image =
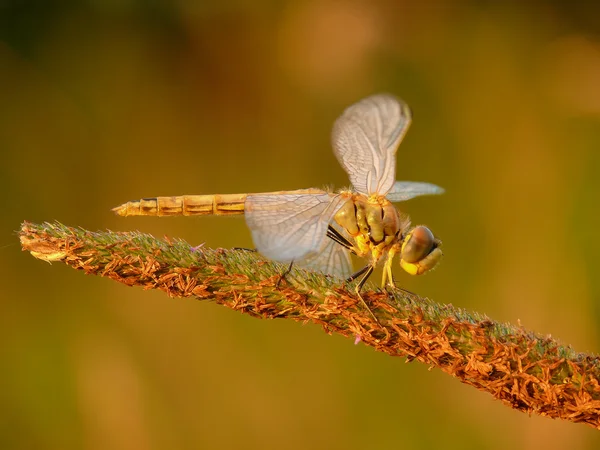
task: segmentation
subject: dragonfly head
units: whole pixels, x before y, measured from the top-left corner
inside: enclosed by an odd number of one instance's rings
[[[402,243],[400,255],[400,266],[407,272],[412,275],[420,275],[434,268],[441,259],[443,255],[441,248],[441,241],[434,237],[433,233],[426,226],[418,226],[409,231]]]

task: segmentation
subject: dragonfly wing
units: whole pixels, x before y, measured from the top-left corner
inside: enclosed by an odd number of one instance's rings
[[[402,101],[388,94],[380,94],[366,98],[347,108],[341,116],[335,122],[332,133],[332,143],[337,159],[348,174],[354,189],[360,193],[369,195],[374,194],[385,195],[393,186],[395,179],[396,160],[395,156],[397,149],[411,122],[411,113],[409,107]]]
[[[332,240],[328,238],[324,243],[322,248],[319,252],[312,256],[304,259],[298,262],[298,266],[344,279],[348,278],[352,273],[352,264],[349,250]],[[335,228],[346,238],[345,232],[339,227]],[[331,226],[335,226],[333,223]]]
[[[280,194],[249,194],[245,203],[246,222],[251,231],[254,243],[258,251],[265,256],[271,259],[282,262],[298,261],[312,256],[322,249],[329,224],[341,207],[349,199],[345,197],[318,190],[310,190],[292,191]]]
[[[408,200],[418,196],[427,195],[437,195],[442,194],[446,191],[438,186],[430,183],[422,182],[400,181],[396,181],[391,189],[385,197],[392,202],[400,202]]]

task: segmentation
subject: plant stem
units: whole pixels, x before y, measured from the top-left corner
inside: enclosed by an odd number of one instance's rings
[[[401,290],[362,292],[363,297],[377,318],[373,318],[349,285],[328,276],[294,268],[279,282],[287,266],[263,260],[255,251],[193,248],[183,240],[162,240],[140,233],[93,232],[56,223],[33,224],[24,222],[19,233],[22,247],[36,258],[51,262],[59,261],[86,273],[107,277],[127,285],[163,290],[171,297],[194,297],[200,300],[209,300],[258,318],[286,318],[302,322],[311,321],[322,326],[325,331],[360,339],[363,343],[392,356],[404,356],[409,361],[416,360],[440,369],[467,384],[487,392],[508,406],[521,411],[600,427],[600,360],[597,356],[579,353],[548,336],[542,336],[517,326],[495,322],[483,315],[466,311],[447,304],[439,304]]]

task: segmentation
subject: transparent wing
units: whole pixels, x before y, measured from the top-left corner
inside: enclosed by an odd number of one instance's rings
[[[418,196],[427,195],[435,195],[442,194],[446,191],[438,186],[430,183],[405,181],[396,181],[391,189],[385,197],[392,202],[400,202],[408,200]]]
[[[327,238],[324,243],[322,248],[317,254],[299,261],[298,264],[301,267],[331,275],[344,279],[348,278],[352,273],[352,264],[349,250],[337,243],[331,239]],[[344,230],[334,224],[332,224],[344,237],[349,238]]]
[[[292,191],[280,194],[249,194],[245,203],[245,214],[247,224],[251,231],[254,243],[258,251],[265,256],[271,259],[282,262],[298,261],[316,254],[323,246],[328,226],[339,209],[348,199],[340,195],[331,194],[321,190],[312,189],[306,190]]]
[[[332,133],[332,145],[339,162],[348,174],[354,189],[360,193],[369,195],[373,194],[386,195],[393,185],[395,180],[396,159],[395,155],[397,148],[412,121],[409,107],[402,101],[388,94],[380,94],[366,98],[347,108],[341,116],[335,122]]]

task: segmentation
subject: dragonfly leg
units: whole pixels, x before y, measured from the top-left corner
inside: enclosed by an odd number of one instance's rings
[[[344,247],[353,253],[356,254],[353,244],[347,239],[338,231],[333,227],[329,225],[327,233],[327,236],[335,242]]]
[[[288,267],[284,272],[279,275],[279,278],[275,286],[276,288],[277,289],[278,289],[281,283],[291,271],[294,263],[294,261],[291,261]]]
[[[417,295],[415,293],[396,285],[392,279],[392,283],[387,282],[389,284],[383,288],[387,290],[387,288],[397,289],[400,291],[404,292],[404,294],[410,297],[416,297]],[[391,296],[391,291],[387,291],[390,293],[390,298]]]
[[[363,274],[364,274],[357,285],[355,291],[357,295],[367,310],[373,318],[377,323],[377,324],[381,326],[381,324],[360,293],[362,288],[372,273],[374,269],[374,265],[369,265],[350,277],[352,280],[358,277]]]
[[[392,269],[392,263],[395,252],[390,251],[390,252],[386,261],[383,269],[382,286],[384,288],[389,287],[398,289],[407,294],[411,296],[415,296],[417,295],[401,287],[396,286],[393,278]]]
[[[351,282],[353,281],[362,275],[370,269],[371,271],[369,274],[373,271],[373,267],[370,265],[366,265],[366,266],[350,276],[350,277],[346,279],[346,282]]]
[[[392,267],[393,255],[388,255],[388,257],[383,268],[382,282],[381,286],[384,288],[388,285],[392,287],[396,287],[395,286],[392,273]]]
[[[397,287],[395,288],[401,291],[407,295],[413,297],[417,297],[417,295],[413,292],[401,287]]]
[[[374,269],[374,265],[368,265],[362,270],[358,272],[362,272],[360,274],[364,273],[364,274],[360,280],[356,288],[357,292],[360,291],[372,273]],[[361,275],[356,275],[359,276]]]

